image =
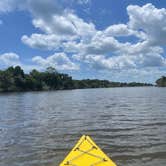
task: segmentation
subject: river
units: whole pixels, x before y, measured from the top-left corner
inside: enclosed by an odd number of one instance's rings
[[[45,92],[8,93],[0,94],[0,166],[58,166],[82,134],[90,135],[95,141],[104,151],[110,157],[116,162],[118,166],[166,166],[166,88],[148,87],[141,87],[139,88],[120,88],[73,90]]]

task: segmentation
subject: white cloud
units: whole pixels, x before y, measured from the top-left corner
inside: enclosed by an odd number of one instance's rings
[[[134,69],[118,70],[102,71],[100,71],[98,78],[100,75],[100,79],[108,79],[112,81],[129,82],[142,82],[151,83],[153,82],[165,74],[165,71],[160,69],[161,68],[147,67],[149,68],[138,69]],[[166,68],[165,69],[166,71]]]
[[[126,24],[122,24],[112,25],[108,27],[102,31],[97,31],[93,23],[87,23],[82,19],[77,16],[72,12],[68,10],[64,10],[60,15],[52,11],[51,19],[47,19],[38,13],[38,17],[33,18],[33,23],[36,28],[43,30],[44,34],[33,34],[29,37],[25,35],[22,37],[22,41],[30,46],[34,48],[46,49],[51,50],[57,50],[61,49],[65,52],[74,53],[76,59],[80,59],[82,63],[83,62],[87,63],[96,68],[115,69],[124,69],[133,67],[134,68],[157,66],[165,66],[165,58],[161,55],[163,54],[163,50],[160,44],[164,40],[156,36],[158,33],[159,35],[161,30],[164,37],[164,32],[163,28],[157,28],[160,27],[165,27],[166,25],[164,18],[165,18],[165,9],[156,9],[152,4],[148,4],[142,7],[131,5],[127,7],[127,11],[129,15],[129,22]],[[138,42],[134,44],[127,42],[119,42],[115,37],[135,36]],[[148,19],[150,12],[153,16],[153,19]],[[152,26],[154,24],[158,24],[158,27]],[[156,42],[151,39],[155,38]],[[114,57],[110,57],[111,54]]]
[[[20,63],[19,57],[20,56],[16,54],[11,52],[12,53],[5,53],[0,55],[0,66],[3,67],[16,65]]]
[[[62,41],[65,40],[65,37],[63,38],[57,35],[51,34],[50,35],[44,34],[33,34],[29,37],[25,35],[23,36],[21,40],[22,40],[22,42],[28,45],[33,48],[43,49],[50,50],[54,50],[55,48],[59,48],[61,44]]]
[[[30,11],[35,18],[42,18],[46,20],[48,20],[52,18],[50,17],[54,14],[61,14],[62,10],[60,6],[58,4],[58,0],[26,0],[22,3],[25,3],[25,6],[26,10]]]
[[[78,53],[78,55],[74,55],[75,59],[77,57],[83,61],[87,62],[87,58],[89,63],[96,67],[101,68],[101,67],[106,68],[110,70],[117,69],[138,68],[155,67],[159,67],[166,66],[166,59],[163,54],[164,54],[164,49],[163,51],[162,45],[166,45],[166,14],[166,9],[159,9],[155,8],[152,4],[148,4],[142,7],[130,5],[127,9],[129,16],[129,22],[126,24],[122,24],[112,25],[102,31],[98,31],[95,36],[93,36],[90,42],[82,48],[85,48],[83,53]],[[124,43],[119,42],[117,37],[131,36],[132,35],[137,38],[137,42],[135,44],[127,42],[122,42]],[[111,58],[109,54],[114,55]]]
[[[75,35],[76,33],[76,29],[74,25],[74,23],[73,23],[65,17],[63,16],[56,15],[52,16],[52,19],[48,21],[49,20],[45,20],[41,18],[34,19],[33,22],[34,26],[37,28],[39,28],[45,32],[49,34],[56,34],[71,35]]]
[[[5,53],[0,55],[0,68],[4,68],[3,69],[10,67],[8,66],[21,66],[24,70],[25,72],[29,72],[33,69],[37,69],[40,70],[42,69],[41,66],[30,64],[26,64],[21,62],[20,57],[18,54],[11,52],[7,53]]]
[[[47,57],[48,58],[43,58],[40,56],[36,56],[32,58],[32,61],[33,63],[29,65],[21,62],[20,57],[18,54],[12,52],[10,53],[5,53],[1,55],[0,56],[0,67],[2,68],[6,68],[10,66],[15,66],[19,65],[20,66],[27,72],[31,71],[32,69],[45,70],[46,68],[51,66],[54,67],[58,70],[77,70],[79,69],[79,65],[77,65],[71,61],[67,55],[63,53],[56,53],[52,55]]]
[[[107,70],[134,68],[140,68],[161,66],[165,66],[165,59],[163,55],[163,49],[160,44],[166,44],[165,37],[156,36],[161,33],[165,36],[164,26],[166,28],[165,13],[166,15],[165,9],[156,9],[152,4],[148,4],[142,7],[131,5],[127,7],[127,11],[129,15],[129,22],[126,24],[122,24],[112,25],[101,31],[96,30],[95,26],[91,23],[87,23],[82,19],[77,16],[72,12],[68,10],[64,10],[60,15],[58,14],[52,13],[52,19],[47,20],[43,17],[38,17],[33,19],[33,23],[35,27],[40,28],[46,34],[32,34],[32,37],[24,36],[22,37],[22,41],[27,44],[34,48],[42,48],[50,50],[57,50],[61,49],[65,52],[74,53],[74,58],[83,62],[88,63],[92,67],[100,69],[109,69]],[[134,36],[137,38],[137,42],[135,44],[128,42],[119,42],[117,37],[121,37],[125,37],[130,36]],[[148,20],[150,14],[154,17]],[[157,26],[153,26],[154,23]],[[61,21],[58,23],[59,19]],[[154,39],[156,40],[154,43]]]
[[[130,46],[130,43],[121,43],[113,37],[106,36],[102,33],[104,32],[99,32],[91,39],[90,43],[86,44],[85,45],[85,54],[104,54],[102,55],[109,53],[119,52],[121,48]]]
[[[0,3],[0,13],[6,13],[11,12],[15,10],[23,10],[27,7],[26,6],[27,1],[30,1],[28,0],[24,0],[26,1],[20,0],[1,0]]]
[[[66,54],[62,53],[56,53],[52,55],[47,57],[48,58],[44,58],[40,56],[37,56],[33,57],[32,61],[36,63],[38,65],[42,66],[44,68],[50,67],[50,66],[54,67],[58,70],[78,70],[79,68],[79,66],[75,64],[68,58]]]
[[[91,2],[91,0],[74,0],[79,4],[87,4]]]
[[[14,0],[1,0],[0,3],[0,12],[3,13],[12,11],[15,7],[14,2],[16,1]]]
[[[88,23],[74,14],[73,12],[68,10],[64,10],[62,14],[52,13],[52,14],[49,18],[45,17],[39,13],[34,15],[33,21],[33,25],[43,31],[43,34],[32,34],[29,38],[26,34],[22,37],[22,41],[26,44],[34,48],[38,48],[41,49],[42,45],[44,49],[49,49],[47,50],[53,49],[53,50],[57,49],[58,50],[60,46],[64,43],[68,42],[72,42],[76,40],[83,40],[85,41],[90,39],[96,32],[95,25],[92,23]]]
[[[82,60],[89,64],[92,68],[106,70],[110,69],[111,70],[119,70],[127,68],[127,69],[131,67],[131,68],[136,66],[135,65],[132,59],[134,57],[123,56],[106,57],[102,56],[104,55],[98,55],[90,54],[83,57],[81,56],[75,56],[73,57],[79,60]]]
[[[159,54],[153,53],[149,54],[149,53],[145,54],[140,54],[136,56],[130,55],[125,55],[109,57],[106,57],[102,55],[97,55],[91,54],[83,56],[81,55],[75,55],[72,57],[78,60],[83,61],[87,63],[92,67],[96,69],[109,70],[116,70],[131,69],[133,68],[137,69],[149,67],[162,67],[166,66],[166,59]]]
[[[117,24],[110,26],[104,31],[105,35],[110,36],[127,36],[132,34],[133,32],[131,29],[130,30],[126,24],[118,24],[116,25]]]
[[[31,12],[33,14],[37,16],[40,15],[47,16],[53,12],[57,13],[61,11],[59,7],[59,5],[57,5],[57,0],[34,0],[36,1],[32,0],[1,0],[0,3],[0,12],[3,13],[10,12],[16,10],[27,10]]]
[[[166,45],[166,8],[158,9],[153,5],[151,4],[147,4],[141,7],[136,5],[130,5],[127,7],[127,11],[129,15],[129,21],[128,23],[129,27],[133,29],[138,31],[141,30],[146,34],[147,38],[148,41],[155,45]]]
[[[55,15],[53,14],[51,19],[43,19],[42,17],[33,19],[33,23],[36,28],[39,28],[44,31],[44,32],[49,34],[64,35],[72,36],[77,35],[83,37],[87,36],[92,35],[95,33],[95,27],[92,23],[88,23],[84,22],[81,18],[79,18],[74,14],[68,11],[66,11],[62,14],[64,15]]]
[[[33,48],[52,50],[57,52],[62,51],[63,53],[53,55],[46,58],[38,57],[33,58],[34,62],[42,66],[54,65],[60,69],[76,69],[77,65],[72,62],[67,55],[74,54],[73,58],[78,61],[89,64],[92,67],[99,70],[129,70],[151,68],[156,68],[166,66],[166,59],[164,55],[164,51],[163,46],[166,46],[166,8],[159,9],[150,3],[143,6],[133,5],[129,5],[127,8],[127,13],[129,17],[129,21],[127,23],[111,25],[100,31],[96,29],[95,25],[91,22],[87,22],[78,16],[71,9],[64,9],[58,5],[58,1],[50,0],[47,1],[43,0],[27,0],[19,4],[20,0],[2,0],[0,3],[0,12],[8,12],[16,9],[27,10],[32,14],[33,18],[32,22],[34,26],[42,31],[42,34],[32,34],[30,37],[25,34],[22,38],[22,42]],[[91,1],[85,0],[79,0],[78,3],[83,4],[89,3]],[[134,36],[134,43],[127,39]],[[64,64],[59,64],[59,59],[63,59]],[[124,38],[124,40],[120,40],[120,36]],[[5,5],[7,9],[3,9]]]

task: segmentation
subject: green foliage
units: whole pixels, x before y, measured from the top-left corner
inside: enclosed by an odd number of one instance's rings
[[[107,80],[100,80],[96,79],[90,80],[91,79],[78,80],[74,80],[67,74],[58,73],[55,69],[51,67],[47,68],[45,72],[40,72],[34,69],[29,74],[25,74],[23,70],[22,70],[20,66],[15,66],[17,67],[10,67],[4,71],[0,70],[0,92],[22,91],[31,91],[52,90],[73,89],[94,88],[98,88],[117,87],[138,86],[151,86],[151,84],[135,83],[127,83],[111,82]]]
[[[46,72],[54,74],[58,74],[58,73],[55,68],[51,67],[48,67],[46,70]]]
[[[160,79],[156,80],[156,82],[157,86],[162,87],[166,87],[166,76],[162,76]]]
[[[80,89],[85,88],[102,88],[117,87],[128,87],[143,86],[153,86],[152,84],[142,83],[138,83],[134,82],[130,83],[112,82],[111,82],[107,80],[101,80],[95,79],[93,80],[87,79],[85,80],[77,80],[73,81],[75,82],[75,87]]]

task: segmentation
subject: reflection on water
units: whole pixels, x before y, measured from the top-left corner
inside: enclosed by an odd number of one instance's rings
[[[59,163],[65,156],[82,134],[87,134],[93,137],[97,144],[120,166],[152,166],[157,165],[162,166],[166,166],[166,92],[166,88],[151,88],[124,88],[102,89],[73,90],[69,91],[41,92],[17,93],[0,94],[0,166],[58,166]]]

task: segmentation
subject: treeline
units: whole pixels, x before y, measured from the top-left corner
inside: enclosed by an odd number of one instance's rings
[[[78,88],[82,89],[85,88],[102,88],[117,87],[132,87],[147,86],[153,86],[152,84],[144,83],[139,83],[135,82],[127,83],[115,82],[111,82],[107,80],[103,80],[93,79],[94,80],[88,79],[84,79],[86,80],[72,80],[75,82],[76,88],[78,84]]]
[[[132,82],[134,83],[129,83],[111,82],[107,80],[100,80],[96,79],[90,80],[91,79],[81,80],[73,80],[72,77],[67,74],[58,73],[55,69],[51,67],[47,68],[45,72],[40,72],[34,69],[29,74],[25,74],[23,70],[22,70],[20,66],[15,66],[17,67],[9,67],[8,69],[4,70],[0,70],[0,92],[24,91],[32,91],[53,90],[74,89],[94,88],[98,88],[119,87],[126,87],[133,86],[131,87],[138,86],[153,86],[150,84],[142,83],[138,83]]]
[[[157,80],[156,81],[156,85],[160,87],[166,87],[166,76],[163,76]]]

